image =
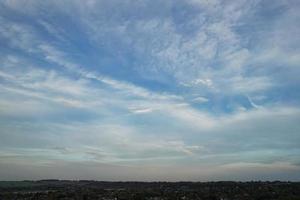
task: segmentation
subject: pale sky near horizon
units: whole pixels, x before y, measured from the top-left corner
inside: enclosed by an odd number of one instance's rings
[[[48,178],[69,179],[124,180],[153,181],[261,180],[300,180],[300,0],[84,0],[0,0],[0,180],[44,179]]]

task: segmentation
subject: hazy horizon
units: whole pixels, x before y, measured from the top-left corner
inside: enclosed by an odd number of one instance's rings
[[[266,180],[300,181],[300,1],[294,0],[121,0],[43,0],[0,0],[0,180],[81,179],[116,181],[236,181]]]

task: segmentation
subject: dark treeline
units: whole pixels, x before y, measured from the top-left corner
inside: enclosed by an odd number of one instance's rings
[[[300,200],[300,182],[282,182],[278,181],[272,182],[108,182],[83,180],[79,181],[57,180],[42,180],[40,181],[1,182],[0,183],[0,200],[23,200],[27,199],[38,200],[52,200],[56,199],[65,200],[129,200],[203,200]]]

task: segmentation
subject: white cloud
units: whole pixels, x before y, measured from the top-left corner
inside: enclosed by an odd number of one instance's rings
[[[140,109],[137,108],[133,109],[135,108],[131,109],[131,113],[132,112],[136,114],[140,114],[147,113],[154,111],[150,108],[138,108]]]
[[[38,20],[31,24],[25,20],[16,21],[12,18],[0,17],[0,36],[8,50],[0,52],[0,85],[1,97],[0,102],[1,152],[0,159],[9,163],[14,163],[15,171],[20,172],[28,171],[34,174],[30,168],[35,163],[37,169],[42,166],[53,170],[53,166],[63,168],[73,162],[78,162],[81,166],[72,168],[76,172],[81,171],[85,162],[87,167],[97,174],[99,165],[104,172],[111,172],[105,163],[112,163],[123,178],[127,172],[135,175],[136,168],[140,170],[137,178],[159,177],[163,175],[171,180],[182,178],[195,179],[194,175],[199,173],[203,177],[220,177],[229,171],[232,176],[237,168],[242,170],[234,177],[243,177],[244,172],[272,171],[274,178],[277,172],[297,172],[298,168],[295,164],[298,160],[294,156],[299,150],[298,144],[299,138],[299,109],[296,105],[289,107],[282,103],[268,102],[269,91],[285,84],[289,86],[299,79],[296,72],[299,61],[297,26],[298,13],[296,8],[289,8],[280,20],[273,23],[264,22],[270,30],[260,32],[254,29],[245,35],[243,28],[252,28],[252,22],[246,21],[253,18],[259,1],[234,1],[230,2],[218,1],[193,0],[180,2],[190,11],[181,14],[174,11],[178,5],[171,1],[166,1],[157,8],[154,1],[134,2],[124,1],[118,5],[119,12],[110,12],[117,2],[91,1],[75,1],[67,5],[61,2],[11,1],[4,2],[13,12],[43,20]],[[129,75],[120,79],[100,73],[97,69],[122,70],[131,69],[137,79],[166,85],[172,92],[163,91],[158,92],[143,86],[131,83]],[[94,52],[97,61],[87,59],[91,66],[84,66],[76,56],[81,52],[83,58],[89,58],[89,52]],[[197,102],[199,107],[205,107],[208,101],[212,105],[210,114],[192,106]],[[108,54],[114,62],[107,67],[101,51]],[[74,34],[63,25],[71,21],[76,23]],[[218,108],[226,110],[231,102],[234,108],[232,113],[218,112]],[[63,13],[64,19],[62,23],[49,19],[53,14],[59,19]],[[271,150],[286,157],[286,162],[282,163],[278,155],[270,154]],[[39,29],[48,32],[53,40],[46,39]],[[241,97],[249,104],[250,109],[234,97]],[[146,176],[138,166],[148,164]],[[277,68],[270,64],[282,65],[280,73],[274,73]],[[47,15],[37,11],[44,7],[50,11]],[[17,169],[17,162],[24,164],[24,170]],[[83,49],[73,54],[78,46]],[[65,177],[72,177],[75,173],[71,172]],[[1,151],[9,145],[12,149]],[[268,165],[261,162],[270,159]],[[289,149],[289,154],[281,149]],[[8,55],[15,51],[16,55]],[[207,163],[204,167],[200,162]]]
[[[197,97],[192,100],[193,102],[204,103],[209,101],[210,100],[204,97],[198,96],[200,97]]]

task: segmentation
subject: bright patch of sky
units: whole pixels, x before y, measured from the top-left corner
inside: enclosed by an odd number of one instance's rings
[[[4,180],[37,179],[48,178],[115,180],[275,180],[300,180],[300,125],[300,2],[296,0],[234,0],[230,1],[214,0],[98,0],[35,1],[31,0],[0,0],[0,177]]]

